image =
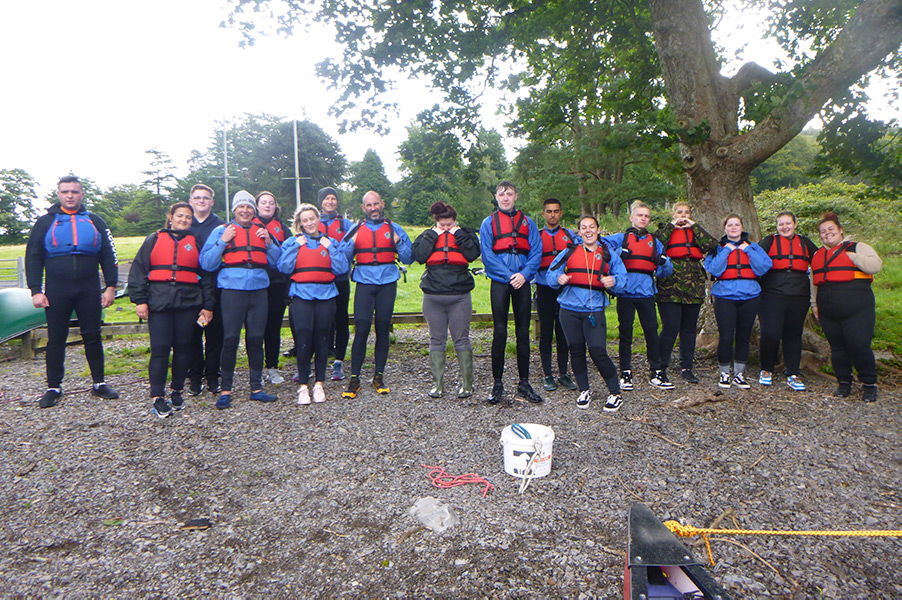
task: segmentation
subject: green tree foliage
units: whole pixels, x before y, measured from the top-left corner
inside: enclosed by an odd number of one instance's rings
[[[782,188],[794,187],[815,182],[817,178],[813,173],[820,146],[817,141],[817,132],[807,131],[792,139],[783,148],[760,165],[751,173],[752,192],[756,194],[766,190],[774,190]]]
[[[176,182],[176,178],[172,171],[173,169],[173,162],[167,154],[155,148],[146,151],[144,152],[150,156],[151,162],[149,169],[141,173],[148,177],[142,184],[154,193],[156,200],[161,203],[165,202],[170,192],[170,186]]]
[[[18,244],[26,241],[31,227],[37,216],[37,212],[34,205],[37,199],[34,179],[25,171],[21,169],[2,169],[0,173],[0,237],[4,244]]]
[[[873,123],[859,115],[849,120],[849,125],[843,129],[832,124],[821,132],[819,139],[827,150],[817,157],[813,171],[817,174],[825,174],[836,169],[848,176],[865,180],[871,184],[865,193],[872,196],[888,198],[902,196],[902,129],[881,122]]]
[[[132,185],[115,186],[103,194],[103,210],[112,212],[111,218],[104,216],[114,235],[123,236],[142,236],[150,233],[165,226],[168,213],[168,203],[160,202],[155,193],[143,187]],[[94,210],[103,215],[99,209]]]
[[[348,205],[343,207],[357,218],[362,218],[363,214],[360,208],[364,194],[370,190],[378,192],[385,203],[385,214],[391,216],[393,209],[394,192],[392,184],[386,175],[383,161],[373,149],[368,149],[361,161],[352,162],[349,169],[350,173],[349,184],[351,188],[351,197]]]

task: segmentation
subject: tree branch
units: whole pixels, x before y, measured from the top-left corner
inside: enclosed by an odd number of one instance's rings
[[[760,82],[769,83],[775,80],[775,75],[769,70],[754,62],[750,62],[743,65],[736,74],[729,80],[735,95],[739,96],[754,83]]]

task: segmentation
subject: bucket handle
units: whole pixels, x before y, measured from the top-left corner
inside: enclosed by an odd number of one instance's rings
[[[519,488],[519,494],[522,495],[528,487],[531,480],[530,475],[541,454],[543,445],[540,439],[535,439],[534,444],[535,451],[525,470],[523,479],[521,481]]]

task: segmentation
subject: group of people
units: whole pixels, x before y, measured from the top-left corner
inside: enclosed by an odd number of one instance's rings
[[[562,203],[552,197],[543,204],[543,228],[516,207],[516,185],[505,180],[496,187],[497,210],[483,221],[479,231],[459,226],[455,209],[442,201],[430,206],[435,224],[412,242],[401,226],[384,218],[384,201],[372,190],[361,199],[365,219],[355,224],[339,214],[339,193],[333,188],[321,189],[316,204],[302,204],[287,225],[273,193],[238,192],[231,203],[232,219],[226,224],[213,213],[214,193],[208,186],[194,185],[187,201],[171,205],[166,227],[148,236],[133,261],[127,287],[138,316],[147,320],[151,342],[149,373],[153,412],[163,418],[184,407],[183,391],[198,396],[206,384],[220,410],[230,408],[240,333],[244,329],[252,401],[273,402],[279,398],[263,389],[264,375],[275,385],[284,381],[278,371],[282,322],[287,304],[297,360],[298,404],[324,403],[329,353],[335,354],[330,378],[343,379],[349,332],[350,281],[355,282],[354,313],[355,330],[346,398],[357,397],[371,328],[375,328],[373,388],[383,396],[391,391],[384,379],[400,264],[423,263],[423,311],[430,333],[431,398],[443,397],[449,331],[460,368],[459,399],[474,394],[473,354],[469,337],[474,279],[470,264],[481,256],[489,280],[493,330],[489,405],[503,400],[509,314],[513,312],[518,378],[515,397],[538,404],[544,400],[530,385],[530,328],[533,282],[540,327],[539,349],[546,391],[562,387],[578,391],[577,407],[591,404],[587,357],[591,357],[608,390],[604,411],[616,411],[636,384],[632,364],[633,323],[637,315],[645,337],[650,386],[664,390],[675,388],[667,373],[676,340],[680,339],[680,379],[699,384],[693,368],[698,320],[710,276],[718,339],[719,387],[751,387],[744,375],[755,317],[761,322],[759,385],[772,385],[781,342],[787,386],[804,391],[800,370],[804,321],[811,305],[830,343],[838,397],[851,395],[853,366],[858,372],[864,401],[876,400],[877,367],[870,346],[876,320],[871,281],[883,264],[871,246],[846,240],[837,215],[827,212],[817,227],[823,248],[796,232],[796,217],[787,211],[777,216],[777,232],[753,244],[738,214],[727,215],[719,241],[693,221],[688,203],[674,204],[671,220],[650,233],[651,209],[640,200],[631,206],[627,231],[601,238],[598,221],[591,214],[580,217],[576,232],[561,226]],[[62,393],[65,344],[72,312],[77,316],[97,397],[116,398],[119,394],[105,383],[99,314],[114,301],[118,266],[113,238],[101,218],[85,211],[82,184],[73,175],[59,180],[59,202],[35,223],[26,250],[26,274],[34,305],[47,311],[47,390],[38,402],[42,409],[56,405]],[[619,369],[607,353],[605,308],[616,298],[619,326]],[[556,344],[558,375],[554,376],[552,352]],[[165,393],[171,355],[170,392]]]

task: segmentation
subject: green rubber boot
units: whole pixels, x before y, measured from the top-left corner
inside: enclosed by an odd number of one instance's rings
[[[461,351],[457,353],[461,375],[461,385],[458,391],[458,398],[467,398],[473,395],[474,376],[473,367],[473,354],[472,349]]]
[[[443,381],[446,362],[446,353],[443,349],[442,351],[430,351],[430,365],[433,381],[433,385],[428,394],[431,398],[441,398],[444,392]]]

